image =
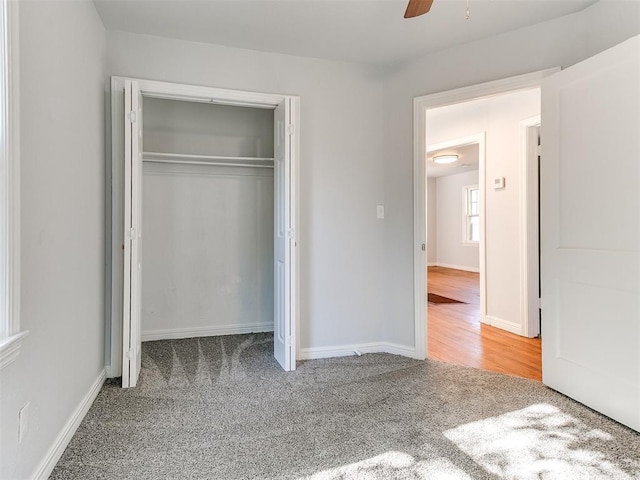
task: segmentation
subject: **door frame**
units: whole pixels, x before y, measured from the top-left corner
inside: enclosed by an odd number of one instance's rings
[[[520,212],[527,212],[524,216],[520,215],[520,233],[521,243],[520,247],[521,271],[525,281],[521,283],[520,302],[522,325],[522,335],[531,338],[535,337],[540,335],[540,299],[539,288],[540,284],[539,217],[539,171],[537,158],[539,154],[538,145],[538,136],[541,123],[541,115],[520,121],[521,170],[520,168]]]
[[[415,358],[424,360],[427,356],[427,326],[428,320],[426,304],[426,251],[422,251],[422,245],[426,243],[426,196],[425,155],[427,143],[426,118],[426,110],[435,108],[447,106],[481,98],[541,87],[542,79],[560,70],[560,66],[531,73],[479,84],[443,92],[416,97],[413,102],[414,122],[413,141],[414,145],[413,176],[414,203],[413,208],[414,237],[413,246],[414,268],[414,334]],[[520,214],[526,215],[526,210]]]
[[[299,233],[300,191],[299,187],[300,139],[300,96],[243,91],[114,76],[111,79],[111,109],[107,109],[110,142],[108,142],[107,161],[107,191],[110,196],[107,200],[107,276],[106,301],[109,312],[106,318],[105,339],[105,353],[108,378],[122,376],[123,326],[123,288],[124,266],[123,249],[124,231],[124,130],[123,126],[124,110],[124,88],[126,81],[136,81],[143,96],[149,97],[258,108],[272,109],[285,100],[289,101],[291,126],[290,130],[291,144],[291,227],[291,287],[292,341],[292,352],[295,359],[299,358],[300,293],[299,282]]]

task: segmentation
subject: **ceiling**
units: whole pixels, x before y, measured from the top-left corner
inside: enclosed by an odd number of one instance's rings
[[[428,14],[412,19],[403,19],[406,0],[93,0],[107,29],[146,34],[255,50],[329,59],[376,64],[397,63],[433,52],[580,11],[597,0],[470,0],[470,20],[465,19],[466,2],[462,0],[436,0]]]
[[[427,178],[433,178],[447,176],[473,171],[479,169],[479,145],[477,143],[468,145],[444,149],[428,152],[426,156],[427,160],[426,165]],[[459,156],[458,161],[452,164],[444,165],[440,165],[433,162],[432,159],[435,155],[454,154]]]

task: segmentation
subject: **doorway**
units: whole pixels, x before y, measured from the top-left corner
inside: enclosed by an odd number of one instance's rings
[[[477,93],[470,93],[468,88],[456,99],[452,92],[416,99],[416,123],[425,129],[414,133],[421,144],[420,166],[416,160],[415,170],[421,172],[416,190],[424,193],[416,201],[416,210],[421,209],[426,214],[422,222],[416,219],[416,236],[424,232],[427,247],[434,243],[428,236],[430,187],[429,169],[434,166],[429,154],[455,135],[463,136],[475,131],[484,131],[488,139],[485,147],[488,165],[480,166],[478,214],[482,221],[479,238],[481,245],[477,267],[466,262],[446,261],[440,258],[434,264],[428,247],[423,255],[416,255],[415,283],[416,313],[416,351],[420,351],[423,337],[422,351],[430,356],[434,347],[427,325],[432,309],[449,310],[448,326],[453,331],[451,312],[458,310],[459,318],[474,319],[464,327],[476,336],[473,344],[459,349],[463,354],[458,363],[541,379],[540,340],[535,338],[539,332],[539,310],[535,311],[536,328],[530,328],[530,307],[538,303],[539,255],[537,237],[538,222],[537,207],[529,208],[531,189],[534,185],[537,203],[537,162],[535,170],[535,181],[529,182],[528,136],[539,123],[540,101],[539,80],[535,74],[518,79],[523,82],[514,89],[514,78],[500,89],[495,81],[490,95],[486,85],[477,87]],[[461,303],[449,303],[444,306],[429,304],[426,297],[427,287],[440,288],[445,284],[449,292],[456,280],[460,285]],[[535,363],[534,369],[528,364],[525,373],[511,372],[506,365],[511,350],[515,350],[515,362]],[[461,207],[456,217],[463,231],[468,231],[469,218]],[[463,206],[471,183],[468,179],[466,185],[458,185]],[[535,243],[529,237],[529,224],[535,218]],[[494,117],[506,104],[505,121],[500,121]],[[462,247],[467,239],[462,235],[450,242]],[[485,355],[464,360],[463,356],[472,357],[474,349]],[[486,358],[489,351],[499,363],[491,367],[491,359]],[[463,298],[472,299],[474,295],[480,297],[475,306]],[[434,339],[437,335],[437,315],[433,317]],[[523,99],[521,110],[508,107]],[[433,350],[433,357],[443,359],[443,353]],[[535,261],[535,279],[529,263]],[[421,332],[418,318],[425,327]],[[528,351],[517,358],[518,351]],[[458,163],[467,163],[460,156]],[[506,345],[508,351],[499,351]]]

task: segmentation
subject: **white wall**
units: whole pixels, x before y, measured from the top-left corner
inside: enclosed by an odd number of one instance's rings
[[[273,169],[151,163],[145,162],[143,179],[143,228],[142,331],[144,340],[273,330],[273,247],[274,223]],[[144,151],[224,156],[273,157],[274,110],[148,98],[144,102]]]
[[[62,2],[35,2],[20,2],[21,203],[21,326],[30,332],[16,361],[0,373],[0,479],[25,479],[31,477],[64,426],[104,367],[104,193],[104,122],[105,31],[92,3],[88,1]],[[18,411],[28,401],[30,405],[29,431],[21,444],[17,443]]]
[[[438,219],[437,214],[437,185],[436,178],[427,178],[427,236],[426,240],[427,256],[427,263],[434,266],[437,262],[437,223]]]
[[[142,312],[143,339],[184,338],[207,334],[211,335],[273,330],[274,300],[273,260],[274,211],[273,169],[155,164],[144,164],[143,187],[143,216],[144,222],[143,251]]]
[[[432,54],[408,63],[394,66],[389,72],[384,99],[385,111],[385,128],[384,186],[386,206],[384,256],[384,276],[386,341],[407,345],[414,345],[413,278],[413,155],[413,104],[414,97],[558,66],[569,66],[618,43],[640,32],[637,2],[617,2],[603,1],[582,12]]]
[[[143,120],[144,151],[153,152],[218,155],[223,156],[266,157],[273,157],[274,126],[274,117],[273,110],[269,109],[242,107],[195,102],[181,101],[146,97],[143,101],[144,121]]]
[[[297,95],[301,96],[300,227],[299,231],[301,324],[299,342],[301,348],[334,346],[383,340],[383,285],[381,263],[383,256],[384,222],[376,219],[376,204],[384,204],[382,161],[383,81],[378,70],[359,65],[245,50],[120,32],[107,32],[109,74],[235,89]]]
[[[477,244],[473,245],[463,243],[463,215],[464,207],[462,191],[464,187],[478,184],[478,170],[452,175],[444,176],[436,178],[436,195],[437,223],[436,227],[437,257],[436,263],[441,266],[472,271],[479,271],[479,248]]]

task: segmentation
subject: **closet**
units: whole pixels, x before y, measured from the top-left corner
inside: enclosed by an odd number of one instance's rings
[[[142,287],[142,341],[162,339],[273,331],[273,228],[274,218],[273,183],[273,111],[264,109],[152,98],[143,98],[143,138],[142,213],[144,233],[142,244],[144,267]]]
[[[120,258],[113,254],[112,292],[122,291],[121,304],[112,300],[112,371],[119,342],[121,349],[123,387],[135,387],[141,366],[141,341],[146,340],[274,331],[274,355],[285,370],[295,370],[297,301],[297,263],[295,230],[297,210],[298,97],[235,91],[114,77],[112,83],[113,244],[122,243]]]

